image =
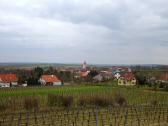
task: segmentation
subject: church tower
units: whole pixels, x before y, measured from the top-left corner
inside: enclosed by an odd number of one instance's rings
[[[87,69],[87,64],[85,60],[82,65],[82,69],[85,70]]]

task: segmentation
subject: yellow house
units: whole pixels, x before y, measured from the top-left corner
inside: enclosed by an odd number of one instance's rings
[[[118,85],[126,85],[127,86],[132,85],[136,85],[136,79],[132,73],[127,73],[125,74],[118,79]]]

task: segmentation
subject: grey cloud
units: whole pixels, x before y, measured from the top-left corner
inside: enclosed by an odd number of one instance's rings
[[[109,0],[93,0],[91,1],[87,0],[83,1],[79,0],[57,0],[59,1],[51,0],[12,0],[14,1],[6,0],[0,0],[0,41],[1,45],[0,49],[1,51],[0,62],[11,61],[23,61],[24,57],[27,57],[27,61],[31,61],[62,62],[81,62],[81,60],[86,60],[93,63],[164,63],[168,63],[166,56],[166,51],[168,48],[167,36],[168,32],[168,21],[167,16],[168,10],[167,6],[168,2],[165,0],[158,1],[154,0]]]

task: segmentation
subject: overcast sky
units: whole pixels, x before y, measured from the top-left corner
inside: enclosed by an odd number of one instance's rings
[[[89,63],[106,64],[168,64],[168,0],[0,0],[0,62],[40,62],[73,63],[79,63],[85,60]]]

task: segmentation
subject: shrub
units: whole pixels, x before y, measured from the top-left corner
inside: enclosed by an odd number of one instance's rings
[[[61,106],[62,96],[58,95],[50,94],[48,94],[48,105],[51,106]]]
[[[0,105],[0,111],[5,111],[7,109],[7,105],[3,102],[1,100]]]
[[[115,103],[120,106],[124,106],[127,105],[127,101],[125,97],[124,96],[120,94],[116,94],[115,97]]]
[[[165,91],[168,91],[168,83],[166,83],[164,87]]]
[[[154,106],[160,105],[158,104],[160,103],[156,100],[151,100],[151,103],[150,104]]]
[[[0,111],[5,111],[6,109],[15,110],[16,108],[16,106],[18,106],[15,98],[13,98],[13,99],[9,97],[10,98],[0,99]]]
[[[27,97],[26,97],[24,101],[24,106],[26,110],[33,110],[31,109],[38,110],[39,108],[39,102],[38,98],[33,97],[31,96]]]
[[[102,98],[104,97],[95,96],[93,97],[92,98],[93,104],[97,106],[105,106],[106,104],[106,99]]]
[[[73,97],[71,96],[55,95],[53,94],[48,94],[48,105],[51,106],[66,107],[70,107],[73,103]]]
[[[64,96],[62,100],[62,104],[64,107],[68,107],[72,106],[73,102],[73,97],[71,96]]]
[[[78,99],[78,105],[81,106],[86,106],[91,103],[90,102],[91,100],[89,99],[91,98],[86,95],[83,95],[79,97],[81,98]]]
[[[104,106],[113,105],[113,102],[111,98],[106,96],[93,95],[91,96],[81,96],[79,100],[77,101],[79,102],[78,105],[83,106],[89,105],[100,106]]]

